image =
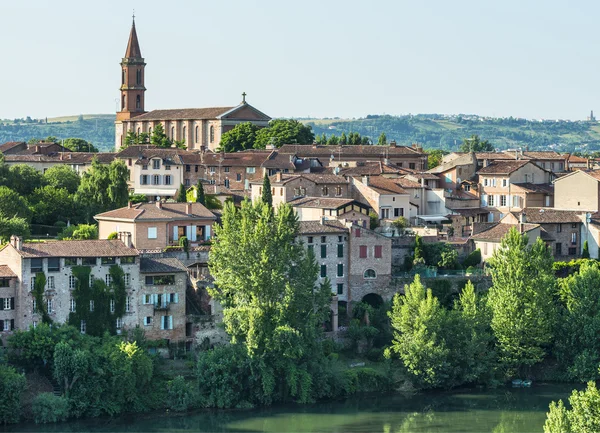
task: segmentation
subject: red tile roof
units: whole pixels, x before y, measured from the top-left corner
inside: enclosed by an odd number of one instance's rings
[[[236,107],[209,107],[207,108],[168,109],[154,110],[136,117],[131,121],[149,121],[172,120],[184,120],[215,119]]]
[[[17,250],[20,255],[25,258],[48,257],[110,257],[137,256],[138,253],[136,249],[128,247],[119,240],[73,240],[69,241],[28,242],[22,243],[22,250]],[[9,244],[4,248],[9,247]]]
[[[400,185],[389,179],[384,177],[378,176],[369,176],[367,186],[381,194],[407,194],[409,193],[400,186]],[[363,178],[354,178],[358,181],[362,182]]]
[[[484,167],[477,172],[477,174],[510,174],[531,162],[528,160],[498,160],[500,161],[495,161],[486,167]]]
[[[337,162],[342,162],[346,158],[358,157],[362,159],[366,157],[374,157],[382,159],[389,157],[406,156],[421,157],[426,155],[426,154],[411,147],[403,146],[354,145],[343,145],[339,146],[323,145],[307,145],[285,144],[279,150],[283,153],[294,153],[302,157],[323,157],[330,158],[332,154]],[[337,160],[341,155],[341,161]]]
[[[519,229],[519,224],[499,223],[490,228],[476,234],[471,237],[474,240],[480,241],[499,242],[507,235],[511,228],[515,228]],[[536,228],[540,227],[539,224],[535,224],[525,223],[523,226],[523,232],[526,233]]]
[[[326,220],[322,222],[320,221],[301,221],[299,224],[299,234],[304,235],[310,234],[333,233],[346,233],[349,229],[343,224],[337,220]]]
[[[189,219],[193,220],[198,219],[217,219],[213,213],[200,203],[192,203],[192,214],[187,214],[187,203],[161,203],[160,210],[155,203],[134,203],[131,208],[125,207],[99,214],[94,217],[96,220],[109,219],[121,219],[137,221],[156,220],[161,220],[166,221],[175,219],[180,220],[184,220]]]
[[[17,276],[11,269],[8,265],[0,265],[0,278],[16,278]]]
[[[288,202],[288,204],[294,207],[306,207],[310,208],[333,209],[337,209],[346,205],[350,204],[355,203],[355,200],[350,198],[341,198],[319,197],[301,197],[295,199]],[[361,205],[362,207],[366,207],[365,205]]]

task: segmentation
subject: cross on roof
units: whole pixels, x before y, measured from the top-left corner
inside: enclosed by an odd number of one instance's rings
[[[245,105],[246,101],[246,96],[247,96],[246,92],[243,92],[242,95],[243,99],[242,103],[244,103]]]

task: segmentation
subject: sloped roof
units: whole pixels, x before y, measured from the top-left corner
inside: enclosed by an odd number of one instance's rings
[[[332,154],[337,162],[340,155],[342,159],[352,157],[375,157],[383,159],[388,157],[405,156],[410,156],[419,157],[426,156],[426,154],[411,147],[402,146],[357,145],[340,145],[336,146],[328,145],[310,145],[284,144],[279,150],[283,153],[294,153],[302,157],[308,156],[323,157],[330,158]]]
[[[142,58],[141,51],[139,44],[136,30],[135,25],[135,21],[133,20],[129,38],[127,47],[126,49],[125,58],[133,58],[138,59]]]
[[[397,178],[391,179],[393,182],[399,185],[403,188],[421,188],[425,187],[423,186],[418,182],[404,177],[399,177],[401,178]]]
[[[532,184],[534,183],[513,183],[512,186],[515,186],[521,189],[525,192],[530,193],[539,193],[552,194],[554,191],[553,185],[548,183],[538,184]]]
[[[215,119],[236,107],[208,107],[206,108],[167,109],[154,110],[136,117],[132,120],[137,121],[149,121],[172,120],[184,120],[207,119]]]
[[[4,153],[4,152],[8,151],[13,148],[22,145],[26,145],[26,143],[24,142],[5,142],[7,143],[0,144],[0,153]]]
[[[0,278],[16,278],[17,276],[8,265],[0,265]]]
[[[333,174],[323,173],[298,173],[292,174],[286,173],[279,173],[276,175],[270,176],[270,180],[271,184],[284,185],[294,180],[301,179],[305,179],[316,184],[346,184],[349,182],[345,177]],[[277,176],[281,174],[281,182],[277,181]],[[262,183],[262,179],[261,181],[250,182],[254,184]]]
[[[179,260],[175,258],[152,258],[142,257],[140,260],[140,273],[164,273],[183,272],[187,272],[186,266]]]
[[[572,154],[567,154],[569,163],[587,163],[588,161],[588,159]]]
[[[326,220],[322,222],[320,221],[301,221],[299,224],[299,234],[302,235],[312,234],[331,233],[344,233],[348,232],[348,228],[343,224],[337,220]]]
[[[461,165],[471,165],[476,166],[476,158],[474,153],[465,153],[447,162],[443,163],[427,171],[430,173],[438,174],[454,168]]]
[[[23,258],[52,257],[109,257],[138,256],[138,250],[128,247],[119,240],[71,240],[68,241],[26,242],[22,244],[21,250],[16,250]],[[5,248],[9,247],[9,243]]]
[[[164,220],[166,221],[175,219],[180,220],[193,219],[216,219],[215,215],[203,205],[200,203],[191,203],[192,209],[192,213],[187,215],[187,209],[188,203],[162,203],[160,208],[154,203],[139,203],[132,204],[131,208],[125,207],[113,210],[99,214],[94,217],[96,220],[107,219],[124,219],[136,221],[157,220]]]
[[[499,223],[484,231],[480,232],[470,237],[474,240],[480,241],[499,242],[507,235],[511,228],[519,229],[519,224]],[[523,232],[526,233],[536,228],[540,227],[539,224],[524,223],[523,226]]]
[[[263,162],[268,158],[272,151],[268,150],[248,150],[244,151],[227,153],[223,153],[205,152],[202,157],[204,166],[219,166],[224,167],[228,166],[235,167],[235,166],[242,167],[260,167]]]
[[[522,212],[525,216],[527,222],[540,224],[549,223],[582,223],[581,215],[585,215],[585,212],[580,211],[564,210],[552,208],[540,208],[530,207],[524,209]],[[516,212],[517,219],[519,214]]]
[[[370,176],[366,185],[370,188],[376,191],[381,194],[407,194],[409,193],[405,190],[398,184],[391,180],[387,178],[379,176]],[[358,181],[362,182],[362,178],[354,178]]]
[[[302,197],[294,199],[288,202],[288,204],[294,207],[306,207],[310,208],[333,209],[337,209],[344,206],[355,202],[355,200],[350,198],[342,198],[320,197]]]
[[[489,165],[479,170],[476,174],[510,174],[531,162],[528,160],[501,160],[499,161],[494,161]]]

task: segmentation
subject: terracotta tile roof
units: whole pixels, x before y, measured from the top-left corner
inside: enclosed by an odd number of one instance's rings
[[[582,223],[581,216],[585,216],[585,212],[579,211],[562,210],[553,208],[538,208],[530,207],[523,210],[525,214],[527,222],[540,224],[549,223]],[[520,214],[516,213],[515,214],[518,218]]]
[[[49,155],[39,154],[15,154],[5,155],[5,161],[17,163],[24,162],[50,162],[58,164],[76,165],[87,164],[91,164],[92,159],[96,157],[101,164],[108,164],[115,159],[115,153],[95,153],[73,152],[65,152],[63,153],[57,153]]]
[[[297,158],[294,154],[283,154],[276,151],[272,151],[262,163],[261,167],[265,168],[288,169],[295,170],[296,166],[295,162]],[[304,160],[302,159],[298,159],[298,163],[302,163]]]
[[[348,233],[348,228],[343,224],[337,220],[326,220],[321,223],[321,221],[301,221],[299,224],[299,234],[302,235],[312,234],[331,233]]]
[[[489,213],[489,211],[481,209],[482,208],[465,208],[461,209],[453,209],[451,210],[457,214],[450,214],[446,216],[448,217],[460,217],[458,216],[466,217],[470,217]]]
[[[294,180],[301,179],[305,179],[316,184],[346,184],[349,182],[345,177],[333,174],[322,173],[298,173],[294,174],[284,173],[281,176],[281,182],[277,182],[277,175],[270,176],[270,180],[271,184],[284,185]],[[250,183],[254,184],[262,184],[262,180],[258,180]]]
[[[552,194],[554,193],[554,189],[552,184],[548,184],[544,183],[545,184],[522,183],[513,183],[512,186],[515,186],[527,193],[539,193]]]
[[[131,58],[138,59],[142,58],[141,51],[139,45],[137,34],[135,26],[135,22],[133,21],[129,39],[128,44],[126,49],[125,58]]]
[[[511,228],[519,229],[519,224],[499,223],[486,230],[473,235],[471,239],[479,241],[500,242],[508,233]],[[526,233],[539,227],[539,224],[524,223],[523,226],[523,232]]]
[[[390,180],[399,185],[403,188],[421,188],[423,187],[419,182],[403,177],[399,178],[395,178]]]
[[[184,120],[215,119],[236,107],[209,107],[207,108],[170,109],[154,110],[134,118],[133,121],[148,121],[171,120]]]
[[[142,257],[140,260],[140,273],[164,273],[183,272],[187,272],[187,269],[183,263],[179,260],[175,258],[152,258]]]
[[[105,219],[109,218],[114,219],[126,219],[135,221],[160,220],[168,221],[173,219],[182,220],[215,219],[215,215],[200,203],[192,203],[192,215],[187,215],[187,203],[162,203],[160,210],[155,203],[133,203],[131,208],[125,207],[99,214],[94,217],[97,220]]]
[[[472,165],[476,168],[477,160],[474,153],[465,153],[447,162],[443,163],[427,171],[430,173],[438,174],[454,168],[458,166],[467,165]]]
[[[423,179],[426,180],[439,180],[439,178],[436,174],[424,172],[413,172],[406,175],[404,176],[409,176],[419,180]]]
[[[296,207],[320,208],[323,209],[337,209],[346,205],[350,204],[355,203],[355,200],[350,198],[340,198],[318,197],[302,197],[294,199],[288,202],[291,206]]]
[[[572,154],[567,154],[568,159],[569,163],[588,163],[588,159]]]
[[[523,157],[528,158],[535,160],[555,160],[564,161],[567,156],[554,151],[523,151]]]
[[[224,167],[228,166],[235,167],[260,167],[263,162],[268,158],[272,151],[268,150],[248,150],[244,151],[227,153],[221,153],[205,152],[203,155],[203,164],[206,166],[219,166]]]
[[[342,168],[339,170],[339,174],[345,176],[360,176],[369,175],[392,174],[406,174],[408,171],[400,167],[381,161],[366,161],[362,163],[358,163],[355,167]]]
[[[519,169],[529,163],[531,162],[527,160],[511,160],[513,161],[506,160],[500,161],[495,161],[486,167],[484,167],[477,172],[477,174],[510,174],[515,171]]]
[[[329,159],[332,154],[337,162],[340,155],[342,160],[357,157],[362,159],[366,157],[374,157],[384,159],[388,157],[407,156],[419,157],[426,156],[426,154],[411,147],[403,146],[354,145],[343,145],[339,146],[323,145],[306,145],[286,144],[279,148],[280,152],[285,153],[294,153],[302,157],[325,157]]]
[[[11,269],[8,265],[0,265],[0,278],[16,278],[17,276]]]
[[[132,256],[137,256],[138,253],[136,249],[128,247],[119,240],[73,240],[69,241],[53,241],[34,243],[23,243],[21,250],[17,250],[21,256],[25,258],[48,257],[109,257]]]
[[[368,182],[367,186],[381,194],[407,194],[409,193],[400,186],[400,185],[389,179],[384,177],[378,176],[371,176],[368,178]],[[353,178],[358,181],[362,183],[362,178]]]
[[[0,153],[3,153],[11,149],[20,145],[26,145],[26,143],[24,142],[5,142],[7,143],[0,144]]]

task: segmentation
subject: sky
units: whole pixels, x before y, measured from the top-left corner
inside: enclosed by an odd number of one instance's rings
[[[550,0],[420,0],[230,0],[226,1],[182,0],[161,1],[149,0],[39,0],[17,1],[0,0],[0,38],[2,42],[0,73],[0,118],[44,117],[115,112],[119,94],[121,57],[125,54],[134,9],[141,50],[146,62],[146,110],[238,105],[245,91],[249,103],[272,117],[363,117],[369,114],[441,113],[540,119],[583,119],[595,108],[600,115],[598,24],[600,2],[588,0],[573,2]]]

